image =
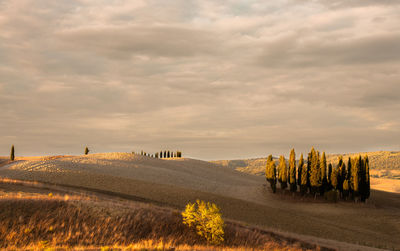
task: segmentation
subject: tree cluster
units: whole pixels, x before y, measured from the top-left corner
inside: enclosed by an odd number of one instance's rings
[[[302,196],[308,193],[315,197],[319,195],[323,196],[327,192],[332,191],[337,192],[341,198],[346,200],[349,198],[356,200],[360,199],[363,202],[370,197],[370,185],[369,162],[367,154],[364,158],[360,156],[353,158],[349,158],[346,165],[341,155],[338,159],[338,164],[334,168],[331,163],[327,166],[325,151],[321,154],[312,147],[305,163],[302,153],[296,166],[295,150],[291,150],[288,163],[288,167],[284,156],[280,156],[278,168],[276,165],[272,155],[268,155],[265,175],[267,180],[270,184],[272,191],[276,193],[276,184],[278,180],[282,191],[289,187],[290,191],[294,193],[299,190]]]
[[[173,152],[173,151],[166,150],[154,153],[155,154],[152,154],[145,152],[142,150],[140,153],[140,155],[154,158],[161,158],[159,159],[166,158],[181,158],[182,156],[182,152],[180,151]],[[135,152],[133,152],[131,153],[135,154]]]

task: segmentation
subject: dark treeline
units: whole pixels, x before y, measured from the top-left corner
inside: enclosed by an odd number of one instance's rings
[[[321,156],[319,152],[312,148],[305,161],[302,153],[297,166],[294,148],[292,149],[289,158],[288,167],[284,156],[280,156],[279,163],[277,167],[274,161],[272,155],[268,156],[266,168],[266,178],[275,194],[277,181],[279,182],[281,190],[285,190],[289,185],[289,190],[294,193],[298,190],[301,195],[310,194],[316,197],[317,195],[326,196],[337,196],[345,200],[349,199],[356,200],[360,199],[363,203],[370,197],[370,185],[369,164],[368,155],[362,158],[361,155],[357,157],[348,159],[346,164],[341,155],[338,159],[338,164],[334,168],[331,163],[327,165],[326,157],[324,151]]]
[[[150,154],[145,152],[142,150],[139,155],[146,156],[154,158],[181,158],[182,156],[182,152],[180,151],[173,152],[173,151],[166,150],[154,153],[155,154]],[[135,154],[135,152],[131,152],[134,154]]]

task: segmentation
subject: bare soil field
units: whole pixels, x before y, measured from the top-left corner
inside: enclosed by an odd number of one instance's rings
[[[312,238],[314,243],[336,247],[342,250],[369,250],[358,245],[380,248],[400,250],[400,240],[397,235],[400,231],[400,194],[371,190],[371,197],[366,204],[349,202],[329,203],[322,200],[315,200],[308,198],[285,196],[279,193],[273,195],[265,185],[265,178],[238,172],[230,168],[203,161],[188,159],[157,159],[125,153],[109,153],[107,154],[94,154],[86,156],[69,156],[50,159],[22,160],[0,167],[0,176],[24,180],[33,180],[66,186],[73,188],[80,188],[126,199],[145,202],[182,210],[187,203],[200,199],[214,202],[220,207],[225,218],[279,233],[286,236],[296,236],[303,239]]]

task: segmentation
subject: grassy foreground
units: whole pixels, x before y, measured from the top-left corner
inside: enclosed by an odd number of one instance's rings
[[[11,249],[79,249],[106,250],[111,249],[146,250],[321,250],[318,246],[297,240],[283,237],[257,228],[247,227],[232,221],[227,221],[225,228],[225,241],[223,245],[216,247],[210,246],[191,229],[182,224],[182,219],[179,211],[143,203],[86,194],[69,194],[64,192],[54,191],[50,188],[36,183],[23,182],[3,179],[0,183],[0,248]]]

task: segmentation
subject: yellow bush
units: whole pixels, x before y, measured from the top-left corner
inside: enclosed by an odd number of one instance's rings
[[[213,244],[221,244],[224,240],[224,222],[219,208],[213,203],[197,200],[196,203],[187,203],[184,213],[182,211],[183,223],[191,227],[195,227],[198,234],[206,239],[208,243]]]

